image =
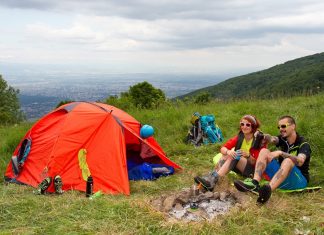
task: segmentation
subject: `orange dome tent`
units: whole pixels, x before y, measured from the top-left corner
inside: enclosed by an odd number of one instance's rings
[[[92,175],[94,183],[94,192],[101,190],[105,193],[115,194],[120,193],[128,195],[130,194],[127,166],[128,153],[135,153],[140,151],[141,145],[146,144],[153,153],[154,157],[144,158],[144,162],[160,163],[180,169],[180,166],[168,159],[162,149],[158,144],[153,137],[142,139],[140,133],[141,124],[131,116],[125,112],[112,106],[100,103],[80,102],[74,102],[62,106],[53,111],[42,118],[32,126],[15,150],[11,161],[8,165],[5,175],[5,180],[11,182],[23,183],[35,187],[46,177],[51,176],[60,175],[63,182],[63,190],[72,190],[86,191],[86,181],[84,168],[88,168],[88,174]],[[18,169],[14,165],[21,151],[22,148],[31,148],[27,157]],[[52,185],[47,191],[54,192],[54,188]],[[30,142],[28,146],[26,144],[26,139]],[[139,154],[135,156],[141,158]]]

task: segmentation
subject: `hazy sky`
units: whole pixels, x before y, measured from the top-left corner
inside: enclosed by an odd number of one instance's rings
[[[324,1],[320,0],[207,0],[0,0],[0,63],[31,64],[39,66],[56,66],[56,68],[75,69],[82,71],[91,71],[113,73],[155,72],[160,73],[218,73],[238,71],[257,71],[296,58],[324,51]]]

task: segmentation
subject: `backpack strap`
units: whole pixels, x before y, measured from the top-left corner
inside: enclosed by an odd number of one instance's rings
[[[238,140],[235,146],[235,151],[239,149],[240,149],[244,139],[244,134],[241,130],[238,135]]]
[[[238,139],[234,149],[235,151],[239,149],[240,149],[244,139],[244,135],[242,131],[240,131],[238,135]],[[235,168],[239,160],[236,159],[232,161],[229,167],[230,170],[234,171]]]

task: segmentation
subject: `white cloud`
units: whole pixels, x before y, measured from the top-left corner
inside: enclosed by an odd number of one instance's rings
[[[299,15],[283,16],[279,16],[268,18],[267,18],[260,20],[260,26],[271,27],[272,27],[274,31],[276,28],[282,29],[281,28],[289,29],[289,28],[299,32],[307,31],[307,29],[315,29],[319,31],[324,32],[324,27],[323,29],[324,23],[323,12],[321,11],[322,12],[316,11],[318,12],[307,13]]]
[[[142,0],[123,1],[117,0],[103,0],[85,1],[77,0],[65,1],[61,0],[51,1],[26,0],[22,2],[17,0],[0,1],[0,26],[3,36],[0,40],[2,56],[0,58],[18,62],[64,64],[78,64],[83,68],[85,64],[95,67],[104,68],[108,71],[124,70],[140,72],[152,71],[205,72],[216,72],[228,69],[265,68],[287,60],[323,51],[324,21],[322,14],[324,7],[323,1],[307,0],[268,1],[264,0],[244,0],[220,1],[212,0],[198,1],[162,0],[158,1]]]
[[[52,40],[65,41],[75,43],[97,43],[103,40],[102,35],[99,34],[94,32],[89,28],[79,24],[73,25],[72,27],[68,28],[64,28],[56,29],[44,24],[35,24],[31,25],[27,25],[26,30],[27,28],[27,33],[29,33],[35,37],[36,38],[38,38],[48,40]]]

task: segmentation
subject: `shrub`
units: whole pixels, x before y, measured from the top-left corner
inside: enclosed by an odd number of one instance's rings
[[[145,81],[144,82],[136,84],[136,85],[130,87],[129,92],[130,97],[132,98],[133,104],[137,107],[142,108],[146,108],[148,109],[157,107],[161,104],[165,102],[166,99],[165,95],[161,89],[154,88],[151,84]]]
[[[24,120],[24,116],[21,110],[20,109],[20,105],[18,97],[19,91],[19,90],[14,88],[10,86],[8,86],[7,82],[3,79],[1,75],[0,76],[0,124],[9,124],[18,123]]]
[[[149,109],[158,107],[166,103],[166,97],[163,91],[154,87],[148,82],[145,81],[130,87],[128,92],[124,92],[120,94],[120,97],[116,96],[111,96],[107,98],[104,102],[111,105],[115,106],[124,110],[128,110],[135,107],[145,109]]]
[[[195,97],[194,102],[194,103],[199,104],[205,104],[209,102],[210,102],[211,98],[211,95],[209,93],[205,92],[199,94]]]

